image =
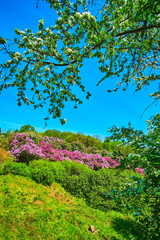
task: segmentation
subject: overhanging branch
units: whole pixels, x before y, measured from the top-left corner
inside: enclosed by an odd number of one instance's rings
[[[117,35],[116,33],[116,37],[122,36],[128,34],[132,33],[136,33],[147,30],[155,28],[160,28],[160,23],[156,24],[148,26],[144,26],[139,28],[133,29],[118,33]]]

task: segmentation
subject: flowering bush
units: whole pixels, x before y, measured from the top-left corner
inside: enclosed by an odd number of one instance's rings
[[[46,142],[46,143],[51,145],[53,149],[54,148],[55,150],[55,148],[62,149],[63,149],[63,144],[64,146],[65,142],[63,139],[60,139],[56,137],[51,137],[45,136],[40,140],[45,142]]]
[[[63,149],[64,150],[58,149],[53,149],[51,143],[42,141],[41,140],[40,144],[42,151],[42,152],[47,159],[51,161],[61,161],[65,160],[74,161],[84,164],[85,164],[92,169],[97,170],[100,168],[104,168],[115,167],[119,165],[119,163],[115,160],[110,159],[112,158],[103,157],[99,154],[88,154],[83,152],[77,151],[73,151],[71,152],[67,150]]]
[[[41,158],[45,158],[49,161],[61,161],[68,160],[71,162],[75,161],[79,163],[87,165],[90,169],[97,170],[103,168],[113,168],[119,166],[119,161],[115,160],[114,160],[110,157],[105,157],[101,155],[98,153],[95,154],[91,153],[90,154],[76,150],[72,151],[71,150],[63,149],[64,144],[65,146],[65,141],[61,139],[59,139],[55,137],[48,137],[46,136],[42,138],[40,138],[39,145],[35,144],[35,142],[25,133],[16,133],[13,137],[10,146],[11,153],[15,160],[16,161],[29,163],[32,160],[40,159]],[[141,173],[143,173],[142,169],[138,168],[137,171]]]
[[[27,136],[28,135],[23,133],[19,133],[14,135],[10,145],[11,147],[11,151],[10,151],[12,155],[15,159],[15,161],[24,162],[30,163],[28,162],[35,159],[43,158],[44,156],[44,154],[42,152],[41,147],[40,147],[34,143],[34,141]]]

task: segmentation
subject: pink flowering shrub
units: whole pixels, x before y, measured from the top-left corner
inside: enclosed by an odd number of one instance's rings
[[[15,161],[21,162],[25,162],[29,163],[29,161],[37,159],[45,157],[44,156],[44,153],[43,155],[42,151],[41,147],[40,147],[34,143],[35,142],[26,135],[28,134],[22,133],[17,133],[19,134],[14,134],[10,145],[11,149],[10,151],[12,155],[15,159]]]
[[[104,168],[115,167],[119,165],[119,163],[112,159],[108,157],[103,157],[99,154],[89,154],[82,152],[78,151],[74,151],[70,152],[70,151],[64,149],[62,150],[55,148],[57,149],[53,149],[51,143],[46,143],[48,142],[41,141],[40,144],[42,151],[42,152],[46,158],[50,161],[62,161],[64,160],[75,161],[79,163],[84,164],[91,168],[92,169],[97,170],[101,168]]]
[[[140,168],[136,168],[136,171],[143,175],[145,175],[144,170],[145,169]]]
[[[62,161],[67,160],[71,162],[75,161],[79,163],[87,165],[90,169],[96,170],[104,168],[114,168],[118,166],[119,166],[119,161],[113,159],[109,157],[104,157],[98,153],[95,154],[91,153],[90,154],[76,150],[75,151],[71,151],[64,149],[55,148],[55,146],[60,147],[60,144],[64,144],[64,140],[53,137],[43,137],[39,143],[39,147],[38,145],[34,143],[33,139],[29,138],[27,134],[23,133],[16,133],[13,137],[10,146],[10,151],[12,155],[15,159],[15,161],[28,163],[32,160],[41,159],[41,158],[45,158],[49,161]],[[137,170],[139,173],[143,174],[143,170],[139,168]]]

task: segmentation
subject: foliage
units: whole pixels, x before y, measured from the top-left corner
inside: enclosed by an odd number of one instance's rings
[[[123,201],[116,203],[113,198],[106,201],[105,195],[109,192],[114,188],[119,189],[121,185],[125,184],[126,178],[129,179],[133,172],[129,170],[127,170],[120,172],[115,169],[103,169],[98,171],[94,171],[89,168],[85,165],[80,164],[76,162],[62,161],[64,162],[49,162],[46,160],[35,160],[30,162],[28,166],[24,163],[9,161],[5,164],[1,171],[3,175],[11,173],[15,175],[19,175],[32,178],[33,180],[46,186],[50,186],[54,182],[60,183],[65,189],[73,195],[79,198],[84,198],[88,205],[101,210],[106,211],[109,209],[119,210],[125,212],[124,206],[125,206]],[[137,172],[136,177],[141,177]],[[135,201],[137,205],[138,207],[138,201]]]
[[[35,128],[33,126],[29,125],[24,125],[20,128],[20,132],[31,132],[29,131],[34,132],[35,130]]]
[[[54,129],[52,130],[49,129],[47,130],[43,133],[43,136],[54,137],[59,138],[63,138],[61,137],[62,133],[59,131]]]
[[[116,141],[109,141],[107,137],[106,139],[102,144],[103,149],[105,149],[110,152],[120,152],[124,154],[125,152],[129,154],[130,152],[131,154],[132,150],[130,146],[125,146],[127,145],[122,144],[122,142]]]
[[[5,175],[11,173],[14,175],[18,175],[26,177],[30,177],[30,171],[26,164],[25,163],[21,163],[13,162],[13,160],[9,160],[11,161],[7,161],[7,162],[4,166],[2,170],[1,174]]]
[[[135,179],[135,183],[127,188],[125,187],[117,192],[111,192],[111,195],[114,195],[116,199],[126,198],[126,202],[131,196],[134,199],[138,199],[142,207],[138,209],[134,206],[127,205],[129,209],[134,207],[135,213],[134,215],[139,218],[139,221],[142,222],[145,227],[143,234],[144,239],[159,239],[160,235],[159,222],[160,224],[160,160],[160,114],[156,114],[148,121],[148,132],[149,133],[145,134],[141,131],[134,130],[129,124],[129,128],[125,128],[123,127],[120,129],[114,126],[110,131],[114,134],[110,138],[115,140],[116,139],[120,140],[131,146],[133,148],[134,154],[130,154],[127,156],[121,156],[120,167],[124,168],[124,167],[128,166],[134,168],[141,167],[144,171],[145,175],[143,180],[133,177]],[[144,203],[147,203],[150,214],[146,214],[142,209]]]
[[[136,130],[132,127],[130,123],[128,128],[123,127],[121,128],[114,126],[110,130],[111,134],[113,135],[107,139],[112,140],[121,140],[124,145],[130,146],[133,150],[134,154],[130,153],[127,159],[127,162],[123,161],[123,165],[125,166],[129,163],[131,167],[138,167],[139,164],[143,165],[143,161],[140,159],[144,159],[150,162],[148,163],[154,167],[159,168],[160,168],[160,114],[156,114],[149,120],[147,120],[148,126],[148,132],[149,133],[145,134],[140,130]],[[144,166],[146,165],[144,162]]]
[[[12,87],[17,87],[18,103],[19,107],[23,102],[28,105],[32,104],[35,108],[42,107],[48,100],[50,105],[47,113],[54,118],[58,117],[63,125],[66,121],[61,114],[67,100],[75,102],[75,108],[77,108],[78,104],[82,104],[82,100],[73,93],[73,86],[77,85],[86,95],[87,100],[91,94],[87,92],[81,82],[80,70],[85,60],[89,58],[96,58],[99,64],[99,69],[104,75],[97,85],[104,80],[111,77],[117,78],[118,81],[114,90],[117,91],[120,87],[125,91],[130,82],[134,83],[137,91],[150,84],[155,81],[160,79],[159,70],[159,56],[160,44],[159,46],[160,30],[159,16],[160,10],[160,4],[158,0],[135,0],[121,1],[115,0],[111,1],[105,0],[104,5],[97,14],[92,13],[92,9],[87,9],[87,0],[68,1],[70,0],[56,1],[46,0],[52,9],[57,12],[58,16],[55,26],[45,27],[43,19],[39,21],[37,33],[33,33],[31,29],[27,29],[23,31],[16,29],[15,32],[17,36],[13,41],[0,36],[1,52],[8,55],[8,60],[0,65],[0,73],[2,81],[0,85],[0,91]],[[33,96],[29,100],[26,94],[27,85],[28,81],[32,84],[31,89]],[[157,102],[160,93],[159,89],[151,95]],[[17,45],[19,52],[11,48]]]
[[[106,195],[114,188],[119,189],[119,187],[125,183],[126,179],[126,178],[130,178],[130,176],[134,173],[131,171],[127,170],[120,172],[118,170],[114,169],[102,169],[98,171],[91,171],[82,165],[80,165],[75,162],[71,163],[73,164],[69,163],[68,162],[66,172],[64,172],[65,179],[64,180],[62,184],[63,187],[72,194],[76,196],[76,197],[80,197],[84,198],[89,205],[93,207],[101,210],[106,211],[110,209],[114,210],[118,210],[125,211],[124,205],[123,202],[116,204],[115,200],[110,198],[107,202],[105,196]],[[136,200],[137,204],[138,206],[138,202]],[[137,176],[139,176],[138,173]]]
[[[9,152],[8,152],[4,149],[0,147],[0,164],[3,163],[5,163],[8,158],[9,158]]]
[[[35,160],[29,164],[29,166],[31,173],[31,178],[37,182],[45,185],[51,185],[53,182],[62,183],[64,179],[65,170],[62,164],[59,162],[53,163],[55,162],[49,162],[45,160]]]
[[[1,134],[0,132],[0,147],[6,149],[4,150],[9,150],[10,145],[13,135],[13,133],[11,132],[6,132],[8,133],[3,134],[5,133]]]

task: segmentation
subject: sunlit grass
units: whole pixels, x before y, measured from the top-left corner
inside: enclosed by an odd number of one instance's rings
[[[10,175],[0,176],[0,239],[76,239],[115,239],[132,239],[132,234],[138,239],[139,230],[138,230],[137,225],[131,216],[126,216],[118,212],[112,211],[105,213],[101,211],[93,209],[87,206],[83,200],[75,198],[64,190],[59,184],[55,183],[48,187],[36,183],[28,178]],[[88,230],[90,225],[93,225],[98,232],[95,234]]]

